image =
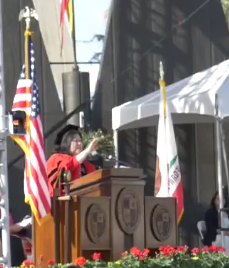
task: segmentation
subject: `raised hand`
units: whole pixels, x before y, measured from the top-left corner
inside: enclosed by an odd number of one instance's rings
[[[96,138],[95,137],[89,145],[88,148],[90,152],[91,153],[97,149],[98,143],[98,139]]]

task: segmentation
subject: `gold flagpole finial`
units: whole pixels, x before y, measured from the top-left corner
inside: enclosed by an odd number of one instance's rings
[[[160,61],[159,69],[160,77],[159,83],[161,87],[162,91],[161,90],[163,103],[164,111],[164,118],[166,118],[166,113],[167,115],[166,108],[166,91],[165,87],[166,87],[164,79],[164,72],[163,63]]]
[[[22,21],[20,20],[25,19],[26,25],[26,31],[29,31],[30,30],[30,26],[31,20],[32,18],[38,21],[38,16],[37,12],[33,9],[28,7],[27,5],[25,8],[20,11],[19,16],[19,21]]]
[[[164,80],[164,70],[162,61],[160,61],[159,71],[160,75],[160,80]]]

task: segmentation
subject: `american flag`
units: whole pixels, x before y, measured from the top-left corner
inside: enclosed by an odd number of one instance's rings
[[[25,111],[26,115],[26,134],[21,136],[14,136],[12,137],[19,145],[25,153],[25,175],[24,182],[25,202],[29,204],[34,215],[40,224],[49,214],[51,210],[51,204],[48,186],[48,181],[46,167],[46,163],[44,143],[43,131],[40,107],[38,87],[36,77],[34,49],[30,34],[27,38],[28,49],[26,55],[26,63],[28,67],[23,66],[18,83],[16,92],[13,103],[12,111]]]

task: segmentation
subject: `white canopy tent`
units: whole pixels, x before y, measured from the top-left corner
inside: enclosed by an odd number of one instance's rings
[[[225,146],[222,140],[221,126],[220,124],[222,119],[229,121],[229,59],[206,70],[195,74],[178,82],[171,85],[167,86],[166,90],[167,104],[172,115],[173,124],[202,123],[215,123],[216,129],[216,143],[217,163],[216,161],[219,193],[220,204],[220,208],[223,209],[222,171],[222,149],[225,156],[224,160],[226,169],[228,188],[229,190],[229,179],[227,163],[226,159]],[[135,128],[154,126],[158,124],[160,98],[160,91],[158,90],[133,101],[125,103],[112,109],[112,127],[114,131],[115,154],[116,154],[117,163],[116,167],[118,167],[119,158],[118,157],[118,138],[117,131]],[[222,239],[222,246],[224,246],[224,235],[221,231]],[[223,222],[223,214],[221,213],[221,222]]]
[[[218,94],[219,106],[219,114],[220,118],[229,118],[229,60],[227,60],[206,70],[195,74],[176,83],[170,85],[166,87],[167,101],[172,117],[174,124],[195,123],[201,123],[214,122],[215,108],[215,95]],[[158,90],[135,100],[123,104],[112,109],[112,126],[113,130],[122,130],[134,128],[147,127],[157,125],[158,121],[160,98],[160,91]]]

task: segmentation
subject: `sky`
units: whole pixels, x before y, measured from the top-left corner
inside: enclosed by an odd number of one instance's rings
[[[111,2],[111,0],[74,0],[75,25],[76,47],[77,62],[86,62],[90,61],[94,54],[102,51],[103,47],[103,42],[95,40],[92,42],[84,42],[91,40],[95,35],[100,34],[105,35],[107,19]],[[96,82],[99,69],[99,64],[83,64],[78,64],[81,71],[90,72],[90,83],[91,93],[93,94],[95,87]]]

